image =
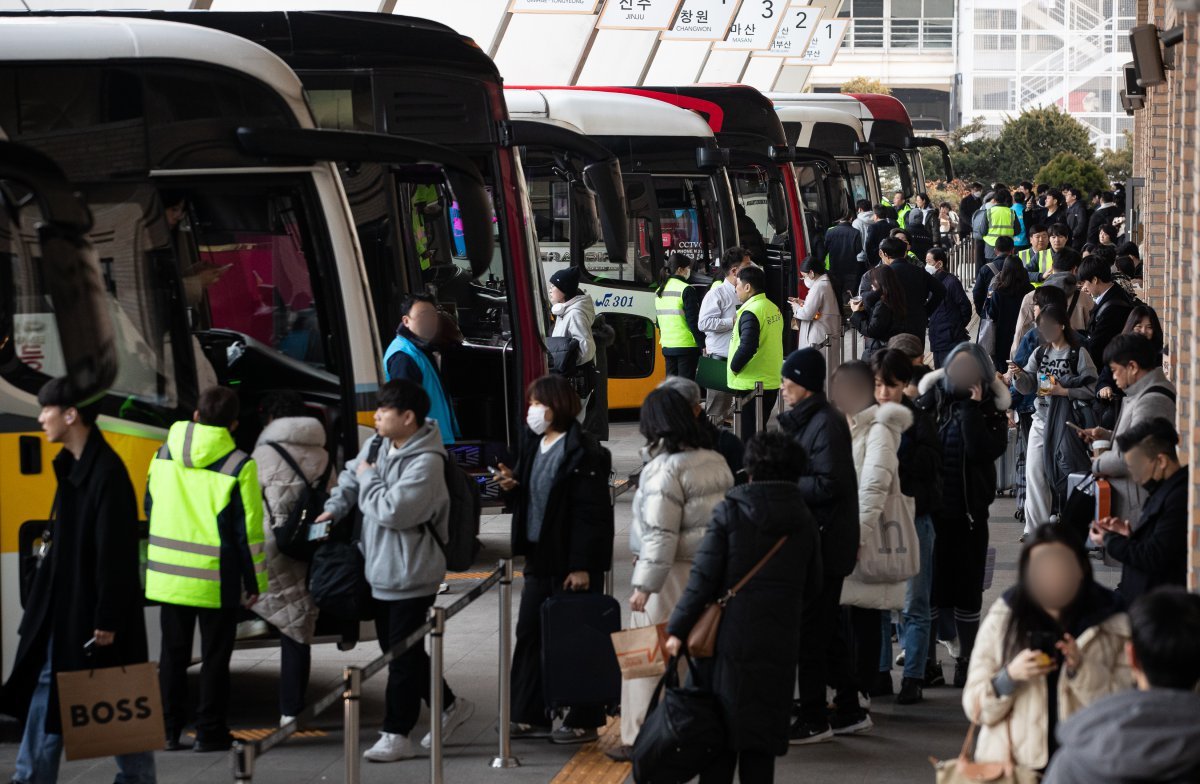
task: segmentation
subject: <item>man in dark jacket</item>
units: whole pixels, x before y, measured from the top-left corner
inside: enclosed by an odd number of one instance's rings
[[[39,391],[40,423],[48,441],[64,446],[52,462],[58,483],[53,518],[43,539],[48,547],[36,573],[19,630],[20,637],[14,669],[4,691],[4,711],[26,719],[13,782],[56,782],[63,743],[56,679],[58,673],[144,663],[148,658],[138,563],[137,506],[133,487],[123,463],[96,427],[97,408],[78,406],[66,379],[54,379]],[[156,775],[152,752],[116,756],[119,783],[153,784]]]
[[[1159,782],[1163,784],[1182,784],[1200,781],[1200,695],[1195,688],[1200,679],[1200,596],[1179,590],[1162,589],[1140,598],[1129,610],[1132,641],[1126,645],[1126,653],[1137,687],[1099,699],[1057,726],[1058,747],[1042,784],[1124,784],[1128,782]]]
[[[1133,307],[1133,302],[1122,287],[1115,285],[1111,265],[1096,257],[1088,257],[1079,267],[1079,281],[1083,291],[1088,292],[1095,304],[1087,327],[1087,347],[1097,368],[1104,366],[1104,350],[1112,339],[1123,331],[1125,323]]]
[[[942,367],[947,354],[958,344],[969,339],[968,327],[972,314],[972,303],[966,295],[961,280],[947,270],[948,256],[943,248],[933,248],[926,254],[925,268],[945,289],[945,297],[929,318],[929,340],[935,369]]]
[[[868,227],[864,246],[868,270],[879,263],[879,255],[878,251],[880,243],[889,237],[892,230],[898,227],[897,223],[888,216],[888,208],[881,205],[874,205],[873,210],[875,217],[875,222]]]
[[[995,244],[995,258],[980,267],[973,287],[972,298],[976,311],[982,317],[984,304],[986,303],[989,288],[992,282],[1002,269],[1008,257],[1013,254],[1015,245],[1011,237],[997,237]]]
[[[972,232],[971,226],[973,217],[976,211],[981,208],[983,204],[984,186],[978,182],[973,182],[970,187],[970,193],[963,197],[960,203],[959,212],[960,217],[959,224],[959,235],[965,242],[970,239]]]
[[[892,237],[880,243],[879,253],[882,263],[889,265],[897,277],[904,292],[905,297],[906,313],[904,321],[898,325],[898,331],[907,332],[924,340],[928,326],[929,318],[945,298],[945,290],[941,284],[923,268],[907,260],[907,247],[903,241]]]
[[[826,232],[825,238],[828,273],[840,301],[844,302],[848,299],[844,292],[855,292],[865,266],[858,260],[863,250],[862,233],[852,225],[852,215],[846,214]]]
[[[1067,209],[1066,221],[1071,233],[1071,246],[1076,250],[1081,252],[1087,241],[1089,221],[1089,213],[1085,202],[1081,197],[1080,191],[1073,186],[1065,188],[1063,192],[1066,201]]]
[[[1101,203],[1093,212],[1088,223],[1088,233],[1087,242],[1094,244],[1099,243],[1099,231],[1101,226],[1111,224],[1115,218],[1120,217],[1120,213],[1115,202],[1115,196],[1112,191],[1103,191],[1100,196]]]
[[[1117,590],[1129,603],[1160,585],[1185,585],[1187,554],[1187,526],[1189,518],[1188,491],[1188,470],[1180,464],[1176,449],[1179,437],[1171,422],[1160,417],[1137,424],[1117,437],[1117,443],[1134,481],[1152,492],[1142,509],[1140,521],[1134,529],[1130,521],[1108,516],[1095,522],[1091,536],[1093,542],[1104,547],[1106,552],[1122,564],[1122,576]]]
[[[818,522],[824,576],[818,590],[808,594],[801,622],[805,637],[799,648],[799,714],[791,728],[791,743],[806,744],[830,740],[834,733],[826,705],[825,684],[833,685],[836,691],[834,725],[849,726],[862,721],[864,714],[857,703],[857,690],[847,645],[840,621],[839,607],[843,580],[855,567],[858,544],[858,492],[848,422],[832,406],[825,396],[826,364],[819,350],[807,348],[790,353],[782,368],[781,392],[788,409],[777,418],[780,426],[806,458],[806,466],[798,481],[802,497]]]

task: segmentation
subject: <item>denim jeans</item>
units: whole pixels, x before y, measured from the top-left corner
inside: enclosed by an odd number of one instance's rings
[[[901,641],[905,655],[905,663],[903,677],[920,679],[924,677],[930,642],[931,610],[931,597],[933,570],[935,532],[932,516],[919,514],[915,519],[920,549],[920,572],[908,581],[904,609]]]
[[[32,697],[22,739],[17,757],[13,782],[20,784],[56,784],[63,746],[63,735],[45,732],[45,720],[50,707],[50,694],[53,675],[51,649],[48,644],[46,661]],[[153,752],[134,753],[114,757],[119,768],[113,784],[155,784],[156,778]]]

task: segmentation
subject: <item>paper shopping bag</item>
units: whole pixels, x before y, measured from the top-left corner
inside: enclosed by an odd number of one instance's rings
[[[666,670],[665,643],[667,638],[666,622],[658,625],[635,628],[614,632],[611,636],[623,679],[628,680],[650,677],[660,677]]]
[[[164,749],[165,733],[156,663],[150,662],[116,667],[58,673],[57,680],[66,758],[72,760],[111,756]]]

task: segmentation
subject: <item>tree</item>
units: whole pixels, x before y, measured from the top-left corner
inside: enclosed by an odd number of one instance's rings
[[[983,118],[976,118],[951,132],[947,142],[957,178],[966,182],[977,180],[991,184],[996,179],[997,161],[997,140],[986,135]],[[942,171],[940,161],[934,171]]]
[[[1127,130],[1124,135],[1124,146],[1118,150],[1105,149],[1100,151],[1097,157],[1097,163],[1104,171],[1110,182],[1124,182],[1132,176],[1133,164],[1132,135]]]
[[[1095,190],[1108,190],[1110,186],[1104,171],[1090,158],[1085,159],[1069,152],[1061,152],[1035,174],[1035,180],[1040,183],[1046,183],[1056,187],[1069,184],[1077,188],[1084,194],[1089,194]]]
[[[880,81],[869,77],[864,77],[860,76],[850,80],[842,84],[840,90],[843,93],[870,94],[880,94],[891,95],[891,89]]]
[[[1028,179],[1062,153],[1071,153],[1076,157],[1089,162],[1095,158],[1095,150],[1086,127],[1056,106],[1024,110],[1018,117],[1007,119],[995,141],[995,179],[1009,183]]]

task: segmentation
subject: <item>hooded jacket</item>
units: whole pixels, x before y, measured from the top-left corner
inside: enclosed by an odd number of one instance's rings
[[[962,702],[967,718],[978,717],[980,723],[976,759],[990,761],[1007,760],[1010,732],[1012,753],[1017,763],[1040,770],[1049,762],[1048,680],[1045,675],[1017,685],[1016,691],[1006,696],[997,693],[993,680],[1011,660],[1005,648],[1005,636],[1012,614],[1007,595],[994,603],[981,624],[970,661]],[[1082,655],[1082,664],[1073,677],[1061,670],[1057,679],[1057,720],[1061,722],[1103,697],[1130,688],[1132,679],[1123,648],[1130,637],[1129,622],[1116,595],[1094,583],[1084,590],[1091,590],[1083,616],[1070,632],[1075,636]]]
[[[571,337],[579,343],[579,353],[578,364],[583,365],[593,362],[596,356],[597,346],[592,330],[592,325],[595,320],[595,306],[590,296],[584,291],[565,302],[554,305],[552,311],[555,317],[552,333],[552,337]]]
[[[1077,331],[1084,331],[1095,303],[1087,292],[1078,288],[1076,276],[1069,272],[1055,272],[1044,280],[1043,285],[1056,287],[1063,291],[1066,296],[1068,308],[1074,298],[1076,304],[1070,315],[1070,327]],[[1016,354],[1019,342],[1029,329],[1034,326],[1034,298],[1035,290],[1027,293],[1022,300],[1018,314],[1011,351],[1012,356]]]
[[[1152,688],[1146,691],[1132,690],[1102,698],[1059,726],[1057,734],[1060,744],[1042,784],[1140,784],[1145,781],[1160,784],[1195,784],[1200,778],[1200,694],[1185,690]]]
[[[781,537],[788,536],[784,545],[726,606],[718,634],[714,659],[702,660],[693,678],[716,695],[723,711],[730,750],[756,749],[780,756],[786,752],[796,674],[796,654],[801,642],[800,617],[805,598],[819,592],[822,579],[819,536],[816,523],[794,482],[754,482],[734,488],[717,507],[694,562],[686,588],[668,623],[669,633],[685,640],[707,605],[720,598],[752,569]]]
[[[312,643],[318,611],[307,589],[308,563],[290,558],[280,552],[276,542],[274,529],[285,524],[299,500],[305,485],[311,485],[326,474],[330,459],[325,447],[326,433],[320,421],[312,417],[287,417],[273,420],[261,433],[252,456],[259,467],[259,478],[264,500],[264,532],[268,571],[268,589],[252,608],[255,613],[298,643]],[[301,478],[270,445],[274,443],[285,449],[304,473]]]
[[[783,431],[790,436],[806,457],[806,467],[798,483],[803,498],[817,523],[820,534],[823,571],[828,576],[846,576],[854,569],[858,546],[858,486],[850,431],[845,418],[832,407],[824,393],[816,393],[779,415],[777,421]]]
[[[657,451],[642,470],[632,505],[631,548],[637,558],[632,577],[633,587],[649,593],[660,592],[672,567],[677,561],[692,561],[705,534],[714,508],[734,485],[734,478],[724,458],[711,449],[687,449],[676,453]]]
[[[915,402],[916,407],[936,414],[942,445],[943,504],[939,515],[954,518],[968,517],[973,524],[986,525],[988,511],[996,491],[995,461],[1006,451],[1008,424],[1006,412],[1012,402],[1009,390],[995,375],[990,357],[975,343],[963,343],[949,353],[942,369],[925,374],[919,385],[919,396]],[[968,390],[953,390],[945,369],[963,353],[969,353],[979,367],[984,384],[983,401],[971,401]]]
[[[375,439],[366,441],[357,457],[347,463],[325,507],[338,522],[357,506],[364,518],[360,540],[365,562],[365,576],[376,599],[390,601],[436,595],[446,571],[445,556],[426,524],[432,524],[442,542],[448,541],[449,496],[445,481],[445,462],[448,458],[437,423],[429,419],[399,448],[387,443],[380,448],[375,465],[357,476],[358,465],[367,459]]]
[[[972,306],[959,279],[945,270],[939,270],[933,277],[945,288],[946,296],[929,317],[929,339],[931,349],[935,351],[947,351],[959,343],[969,339],[967,328],[972,318]]]
[[[869,534],[884,523],[885,507],[889,504],[907,504],[912,515],[913,499],[902,494],[899,476],[899,449],[903,432],[913,425],[913,414],[903,405],[892,403],[871,406],[850,418],[854,461],[859,481],[859,550],[875,539]],[[844,580],[840,604],[872,609],[903,609],[907,580],[890,583],[868,583],[858,579],[857,568]]]

